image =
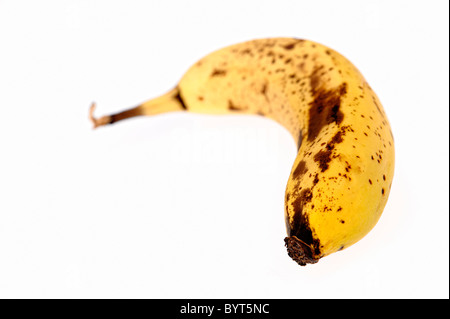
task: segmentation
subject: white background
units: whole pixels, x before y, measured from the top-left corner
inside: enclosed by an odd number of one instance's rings
[[[449,194],[448,1],[168,1],[0,1],[0,298],[425,298],[449,298]],[[90,102],[97,101],[97,115],[119,111],[172,89],[189,65],[213,50],[245,40],[274,36],[291,36],[321,42],[345,55],[360,69],[379,96],[391,121],[396,143],[396,173],[389,202],[377,226],[359,243],[306,267],[300,267],[286,255],[283,210],[285,185],[296,153],[295,144],[286,130],[272,121],[254,117],[219,117],[183,114],[172,114],[130,120],[93,131],[87,117]]]

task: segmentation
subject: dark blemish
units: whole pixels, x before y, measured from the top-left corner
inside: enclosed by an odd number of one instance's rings
[[[385,193],[385,189],[383,187],[381,192],[383,196]]]
[[[338,249],[338,251],[342,251],[343,250],[345,246],[343,245],[339,247],[341,248]]]
[[[319,163],[319,167],[320,167],[322,172],[326,171],[327,170],[329,166],[328,164],[331,160],[331,156],[332,152],[331,150],[322,150],[315,154],[314,159],[315,161]]]
[[[202,96],[198,96],[198,100],[201,101],[205,100],[204,99],[204,97]]]
[[[267,83],[264,83],[262,89],[261,90],[261,94],[265,95],[267,91]]]
[[[218,69],[214,69],[210,76],[212,77],[219,76],[225,76],[227,72],[226,70]]]
[[[261,90],[261,94],[264,95],[265,98],[267,103],[271,102],[269,101],[269,97],[267,95],[267,91],[268,83],[266,83],[268,82],[264,83],[262,88]]]
[[[315,184],[316,186],[319,181],[318,174],[316,174],[314,179],[313,182],[313,186],[314,188]]]
[[[294,236],[301,240],[305,244],[310,252],[309,253],[313,252],[318,255],[320,252],[320,242],[318,239],[314,239],[312,234],[312,230],[310,226],[307,214],[303,214],[303,207],[312,200],[312,193],[310,189],[304,189],[297,198],[292,204],[294,209],[294,215],[293,213],[292,223],[287,222],[287,228],[288,236]]]
[[[372,185],[373,184],[371,179],[369,179],[369,183]]]
[[[340,221],[343,225],[345,222],[344,220],[340,220]]]
[[[341,99],[347,92],[347,83],[342,83],[339,87],[329,90],[322,88],[322,82],[323,80],[318,73],[324,67],[322,66],[315,69],[310,77],[311,92],[315,99],[310,104],[308,130],[308,141],[313,141],[319,134],[322,128],[333,123],[339,125],[343,120],[344,114],[340,111]]]
[[[310,226],[307,214],[303,214],[303,206],[312,200],[312,193],[310,189],[304,189],[300,194],[297,199],[293,203],[294,213],[292,223],[287,222],[287,228],[288,236],[295,236],[307,245],[312,248],[314,248],[314,251],[319,254],[320,252],[320,243],[318,239],[314,239],[312,234],[312,230]]]
[[[287,50],[292,50],[298,42],[294,42],[283,46],[284,49]]]
[[[327,143],[324,150],[322,150],[315,154],[314,159],[315,161],[319,163],[319,168],[321,168],[322,172],[326,171],[332,158],[332,152],[334,149],[336,144],[342,143],[343,141],[343,135],[345,135],[346,130],[350,128],[347,126],[342,126],[340,130],[333,136],[329,143]]]
[[[285,60],[285,64],[287,64],[291,62],[292,60],[293,59],[289,58]]]
[[[306,162],[304,161],[300,161],[295,170],[294,170],[292,174],[294,179],[298,179],[304,175],[307,171]]]
[[[347,173],[351,168],[351,165],[346,161],[345,160],[346,165],[347,165],[345,169],[346,169]]]
[[[348,127],[342,127],[341,130],[336,133],[333,137],[330,143],[331,144],[335,145],[343,142],[343,137],[345,130]]]
[[[386,181],[386,177],[387,176],[383,175],[383,180]]]
[[[311,201],[313,196],[313,195],[310,189],[306,189],[301,192],[299,197],[302,201],[305,204]]]
[[[228,100],[228,109],[234,111],[240,111],[244,109],[246,109],[235,105],[231,100]]]
[[[340,207],[337,209],[337,213],[338,212],[342,211],[342,207]]]

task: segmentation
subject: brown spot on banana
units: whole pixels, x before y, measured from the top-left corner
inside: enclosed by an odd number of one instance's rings
[[[298,179],[302,177],[308,170],[306,164],[306,162],[302,160],[299,163],[293,172],[292,176],[293,176],[294,179]]]
[[[235,105],[232,100],[228,100],[228,109],[231,111],[242,111],[248,109],[245,107],[243,107]]]
[[[341,104],[341,100],[347,91],[347,83],[343,83],[338,87],[330,90],[320,87],[317,80],[313,74],[310,81],[311,83],[311,90],[314,97],[313,101],[310,103],[308,129],[308,141],[313,141],[324,127],[333,123],[339,125],[343,121],[344,115],[340,109]]]
[[[293,39],[293,42],[286,44],[282,45],[282,47],[286,50],[293,50],[297,44],[298,45],[303,43],[306,41],[303,39]]]
[[[325,172],[328,169],[329,165],[328,165],[332,159],[333,151],[334,150],[336,145],[342,143],[343,141],[343,137],[348,129],[348,126],[342,126],[338,132],[333,136],[329,143],[325,144],[325,148],[321,150],[317,153],[315,154],[314,159],[318,164],[320,169],[321,169],[321,172]],[[348,165],[346,169],[349,169]]]
[[[265,96],[266,99],[267,97],[266,95],[267,91],[267,84],[268,86],[267,82],[265,83],[264,83],[261,89],[261,94]]]
[[[324,149],[326,150],[322,150],[315,154],[314,159],[318,163],[321,170],[321,172],[325,172],[328,168],[329,167],[329,163],[331,160],[332,150],[328,149]]]
[[[227,71],[222,69],[214,69],[211,73],[210,75],[211,77],[224,76],[227,74]]]

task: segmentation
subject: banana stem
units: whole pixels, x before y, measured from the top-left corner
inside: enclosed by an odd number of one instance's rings
[[[94,129],[100,126],[102,126],[115,123],[115,122],[129,118],[141,115],[143,115],[143,113],[141,109],[141,105],[137,106],[137,107],[120,112],[115,114],[107,115],[97,118],[94,115],[94,113],[96,106],[95,102],[93,102],[90,108],[89,114],[89,118],[93,124]]]
[[[130,118],[143,115],[154,115],[162,113],[177,111],[185,111],[188,109],[180,95],[178,87],[176,87],[163,95],[145,102],[135,107],[118,113],[107,115],[97,118],[93,115],[97,104],[92,103],[89,112],[89,118],[92,123],[94,129],[101,126],[112,124],[119,121]]]

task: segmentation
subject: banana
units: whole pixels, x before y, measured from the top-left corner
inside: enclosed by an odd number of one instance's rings
[[[357,68],[339,53],[321,44],[306,40],[291,38],[269,38],[254,40],[225,47],[202,58],[188,69],[175,88],[165,94],[122,112],[97,118],[93,115],[95,104],[91,106],[90,117],[95,127],[111,124],[130,117],[178,111],[213,114],[252,114],[270,118],[282,125],[292,134],[298,150],[287,184],[285,195],[285,216],[287,235],[284,241],[289,256],[300,265],[313,264],[323,257],[351,246],[365,236],[377,223],[387,202],[394,174],[394,140],[388,119],[377,96]]]

